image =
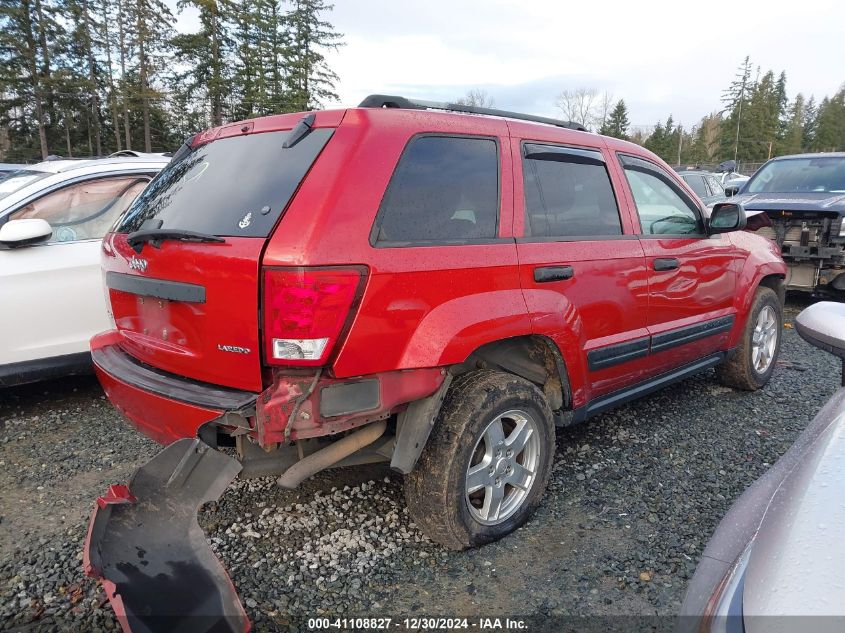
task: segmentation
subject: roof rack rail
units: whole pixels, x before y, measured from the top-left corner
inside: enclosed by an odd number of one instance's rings
[[[430,109],[496,116],[546,124],[581,131],[587,131],[583,125],[573,122],[509,111],[490,108],[471,106],[454,103],[439,102],[410,99],[398,96],[375,94],[366,97],[358,106],[364,108],[395,108],[425,110]]]

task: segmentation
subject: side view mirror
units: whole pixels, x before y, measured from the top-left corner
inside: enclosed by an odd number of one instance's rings
[[[833,302],[819,302],[804,309],[795,319],[795,328],[801,337],[809,343],[823,350],[831,353],[843,359],[843,386],[845,386],[845,304]]]
[[[0,227],[0,244],[12,248],[21,247],[33,244],[49,239],[52,235],[52,228],[46,220],[35,218],[25,219],[10,220]]]
[[[741,204],[726,202],[715,204],[711,213],[708,224],[709,234],[723,233],[742,230],[746,227],[747,221],[745,210]]]
[[[739,192],[740,186],[738,185],[732,185],[724,187],[725,194],[727,197],[731,197],[735,195]]]

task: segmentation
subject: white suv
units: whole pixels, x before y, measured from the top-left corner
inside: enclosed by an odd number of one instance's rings
[[[49,160],[6,175],[0,181],[0,387],[89,370],[91,366],[89,344],[92,334],[111,328],[103,290],[100,266],[101,239],[115,220],[168,162],[169,157],[158,155],[137,155],[85,160]]]

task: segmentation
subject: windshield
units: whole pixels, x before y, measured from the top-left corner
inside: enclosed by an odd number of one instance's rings
[[[334,132],[330,128],[322,128],[314,130],[290,148],[282,147],[290,131],[258,133],[221,139],[192,149],[183,158],[172,161],[152,182],[118,221],[114,230],[121,233],[129,233],[143,229],[165,229],[184,230],[220,236],[267,237],[313,163]]]
[[[30,170],[20,170],[9,173],[0,178],[0,200],[30,184],[51,175],[51,172],[46,172]]]
[[[761,168],[748,184],[745,193],[780,193],[803,192],[822,192],[845,193],[845,157],[808,157],[773,161]]]

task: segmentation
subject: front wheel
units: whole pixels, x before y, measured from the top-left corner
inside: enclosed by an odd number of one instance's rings
[[[449,391],[429,440],[416,467],[406,478],[405,489],[408,506],[414,520],[431,539],[451,549],[463,549],[492,542],[510,533],[526,521],[539,503],[550,476],[555,446],[552,415],[543,393],[533,384],[519,377],[501,372],[482,370],[463,375],[455,381]]]
[[[730,360],[716,368],[717,378],[725,385],[745,390],[755,391],[767,384],[773,372],[780,349],[783,324],[783,308],[776,293],[771,288],[760,287],[757,291],[739,344],[734,355]]]

